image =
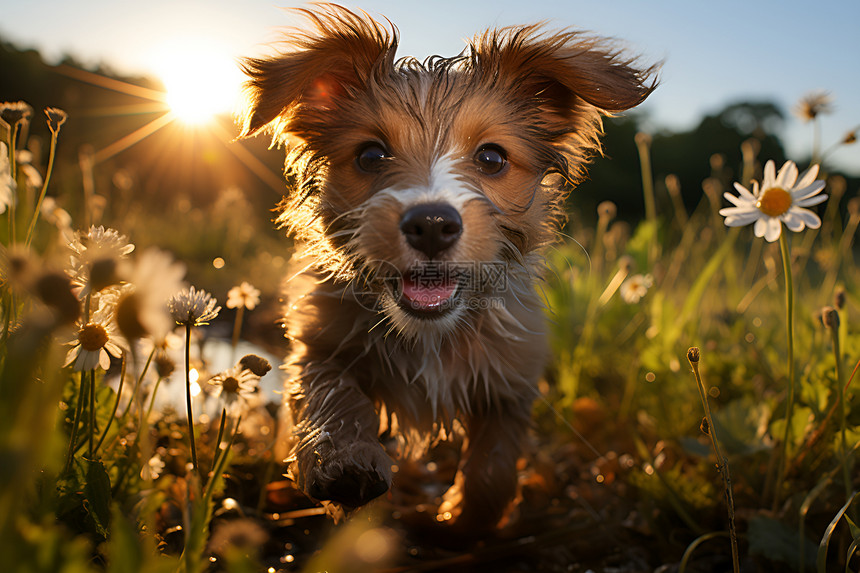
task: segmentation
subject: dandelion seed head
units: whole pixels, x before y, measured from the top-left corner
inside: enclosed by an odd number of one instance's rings
[[[807,122],[816,119],[819,115],[832,113],[833,109],[833,98],[827,91],[816,91],[804,95],[797,103],[793,111],[802,120]]]

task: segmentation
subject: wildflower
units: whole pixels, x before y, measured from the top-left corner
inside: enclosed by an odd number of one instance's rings
[[[125,345],[117,333],[115,323],[111,320],[112,314],[111,309],[100,301],[99,310],[94,313],[89,322],[80,325],[78,332],[70,342],[73,346],[69,351],[66,358],[66,366],[73,364],[73,369],[77,371],[93,370],[97,365],[106,371],[110,365],[110,356],[119,357],[122,351],[120,344]]]
[[[142,469],[140,474],[142,479],[147,480],[156,480],[161,474],[165,467],[165,463],[162,459],[160,454],[157,453],[151,457],[147,463]]]
[[[204,324],[218,316],[221,306],[215,306],[217,302],[209,293],[203,290],[198,290],[193,286],[176,294],[168,300],[168,308],[173,318],[177,324],[188,326],[198,326]]]
[[[149,248],[139,255],[135,261],[125,260],[121,261],[117,272],[121,279],[129,285],[120,297],[117,306],[117,322],[121,332],[129,339],[137,339],[148,335],[161,342],[173,328],[174,323],[168,311],[167,304],[168,299],[183,288],[182,281],[186,271],[184,265],[175,261],[168,253],[155,248]]]
[[[127,238],[114,229],[92,226],[86,234],[79,232],[71,239],[68,246],[74,253],[71,258],[71,275],[75,283],[79,288],[79,297],[82,298],[91,293],[96,292],[118,281],[116,274],[116,265],[118,261],[126,256],[134,250],[135,246],[128,242]]]
[[[801,98],[796,105],[793,111],[798,117],[804,121],[813,121],[818,115],[831,113],[833,109],[832,104],[833,99],[831,95],[824,91],[816,91],[808,94]]]
[[[66,112],[58,108],[49,107],[44,110],[47,117],[47,123],[52,134],[57,135],[62,125],[66,120],[67,116]]]
[[[209,543],[209,552],[228,558],[232,552],[249,555],[256,555],[261,547],[268,541],[269,536],[265,529],[254,520],[247,518],[232,520],[221,520],[214,526]]]
[[[817,181],[818,165],[813,165],[798,179],[798,170],[794,162],[788,160],[776,174],[773,161],[767,161],[764,170],[764,176],[761,186],[754,180],[752,192],[738,183],[733,184],[740,195],[738,197],[726,192],[723,196],[735,206],[719,210],[720,214],[726,217],[725,224],[730,227],[747,225],[754,222],[755,237],[763,237],[769,242],[775,241],[781,234],[782,222],[790,231],[799,232],[807,226],[814,229],[821,225],[821,221],[816,214],[805,208],[821,203],[827,199],[827,195],[818,195],[825,185],[824,181]]]
[[[12,177],[7,145],[0,141],[0,213],[4,213],[9,206],[12,205],[15,199],[15,192],[16,184]]]
[[[634,304],[639,302],[645,295],[650,287],[653,286],[653,277],[650,275],[635,274],[624,281],[619,288],[619,292],[623,300],[629,304]]]
[[[224,401],[225,408],[234,412],[247,408],[248,400],[253,396],[260,378],[257,374],[239,364],[210,379],[209,384],[215,387],[213,394],[216,398],[220,396]]]
[[[228,299],[226,303],[227,308],[236,308],[243,307],[249,310],[253,310],[260,301],[260,291],[249,283],[243,281],[241,285],[233,287],[228,293]]]

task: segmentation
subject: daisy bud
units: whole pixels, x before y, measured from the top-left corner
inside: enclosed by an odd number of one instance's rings
[[[700,349],[697,347],[690,347],[687,352],[687,357],[688,361],[692,364],[698,364],[700,357]]]
[[[673,174],[671,174],[666,176],[665,180],[665,184],[668,192],[671,196],[680,196],[681,194],[680,182],[678,176]]]
[[[243,369],[249,370],[257,376],[261,377],[270,371],[272,367],[268,360],[257,355],[253,354],[248,354],[240,359],[239,366]]]
[[[635,135],[634,140],[637,146],[650,146],[652,142],[652,136],[644,132],[639,132]]]
[[[597,207],[597,212],[600,219],[605,219],[606,221],[610,221],[616,217],[617,213],[617,208],[615,204],[611,201],[602,201]]]
[[[840,287],[835,290],[834,296],[834,305],[838,311],[844,308],[846,300],[846,292],[844,288]]]
[[[834,308],[829,306],[827,306],[822,309],[822,321],[825,327],[831,329],[838,329],[840,322],[838,311]]]

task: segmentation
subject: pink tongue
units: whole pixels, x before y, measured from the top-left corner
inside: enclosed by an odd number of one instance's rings
[[[404,277],[402,283],[403,288],[402,293],[405,298],[410,302],[413,307],[428,309],[432,309],[438,307],[452,296],[457,288],[457,281],[442,281],[438,280],[426,281],[417,280],[417,282],[410,277]]]

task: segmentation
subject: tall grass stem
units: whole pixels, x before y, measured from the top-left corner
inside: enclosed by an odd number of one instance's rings
[[[786,403],[785,426],[781,448],[779,466],[774,491],[773,510],[777,509],[779,505],[788,462],[788,445],[791,438],[791,426],[795,395],[794,364],[794,299],[790,248],[786,231],[782,232],[779,239],[785,279],[786,324],[787,342],[788,383]]]

